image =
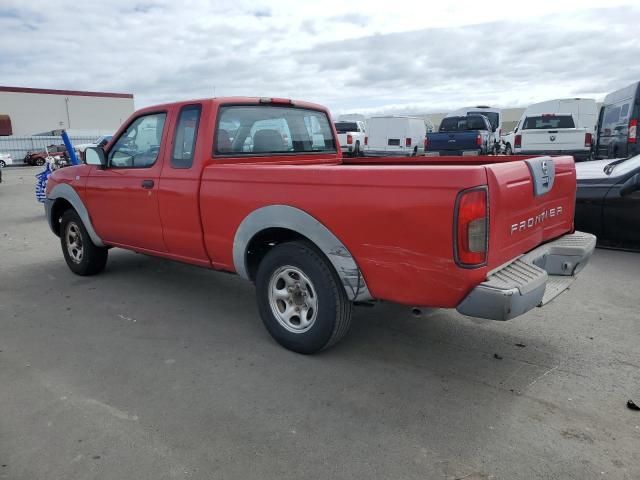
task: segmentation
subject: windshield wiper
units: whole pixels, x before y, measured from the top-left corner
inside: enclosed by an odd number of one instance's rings
[[[609,163],[605,166],[603,170],[605,174],[610,175],[615,167],[619,164],[625,162],[623,161],[629,160],[626,158],[624,159],[619,159]]]

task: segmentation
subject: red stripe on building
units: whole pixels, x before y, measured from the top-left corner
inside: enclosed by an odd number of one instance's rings
[[[44,94],[57,95],[78,96],[99,97],[116,98],[129,98],[133,99],[133,94],[123,93],[97,92],[83,91],[67,90],[47,89],[16,87],[0,86],[0,92],[26,93],[33,94]]]

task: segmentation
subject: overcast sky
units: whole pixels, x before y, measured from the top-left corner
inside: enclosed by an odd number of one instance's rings
[[[536,101],[571,96],[602,98],[607,93],[640,79],[640,2],[636,0],[519,2],[495,0],[487,2],[457,0],[454,4],[425,2],[333,0],[312,1],[292,0],[251,1],[201,0],[148,1],[114,0],[99,2],[32,0],[2,0],[0,4],[0,85],[134,93],[136,107],[173,100],[226,95],[275,96],[303,99],[328,105],[334,113],[439,112],[470,104],[487,104],[506,107],[527,105]]]

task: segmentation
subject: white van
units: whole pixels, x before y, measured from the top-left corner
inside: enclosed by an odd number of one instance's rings
[[[423,155],[427,128],[424,119],[420,118],[403,116],[379,116],[370,118],[366,124],[366,130],[364,154],[368,156],[408,156]]]
[[[493,129],[495,141],[495,151],[497,154],[500,150],[500,140],[502,133],[503,116],[500,109],[484,105],[480,105],[478,106],[464,107],[448,113],[444,118],[466,116],[473,114],[481,114],[487,117]]]

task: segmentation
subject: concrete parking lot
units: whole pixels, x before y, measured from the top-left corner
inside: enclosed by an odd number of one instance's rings
[[[356,309],[352,331],[341,344],[317,356],[302,356],[282,349],[269,337],[258,316],[252,286],[237,277],[112,249],[106,272],[96,277],[74,277],[64,263],[58,240],[47,228],[42,206],[34,200],[34,168],[6,168],[0,190],[0,479],[279,479],[640,479],[640,413],[626,408],[628,398],[640,403],[640,254],[599,249],[573,288],[548,306],[506,323],[472,320],[449,310],[433,310],[416,319],[407,308],[387,304]]]

